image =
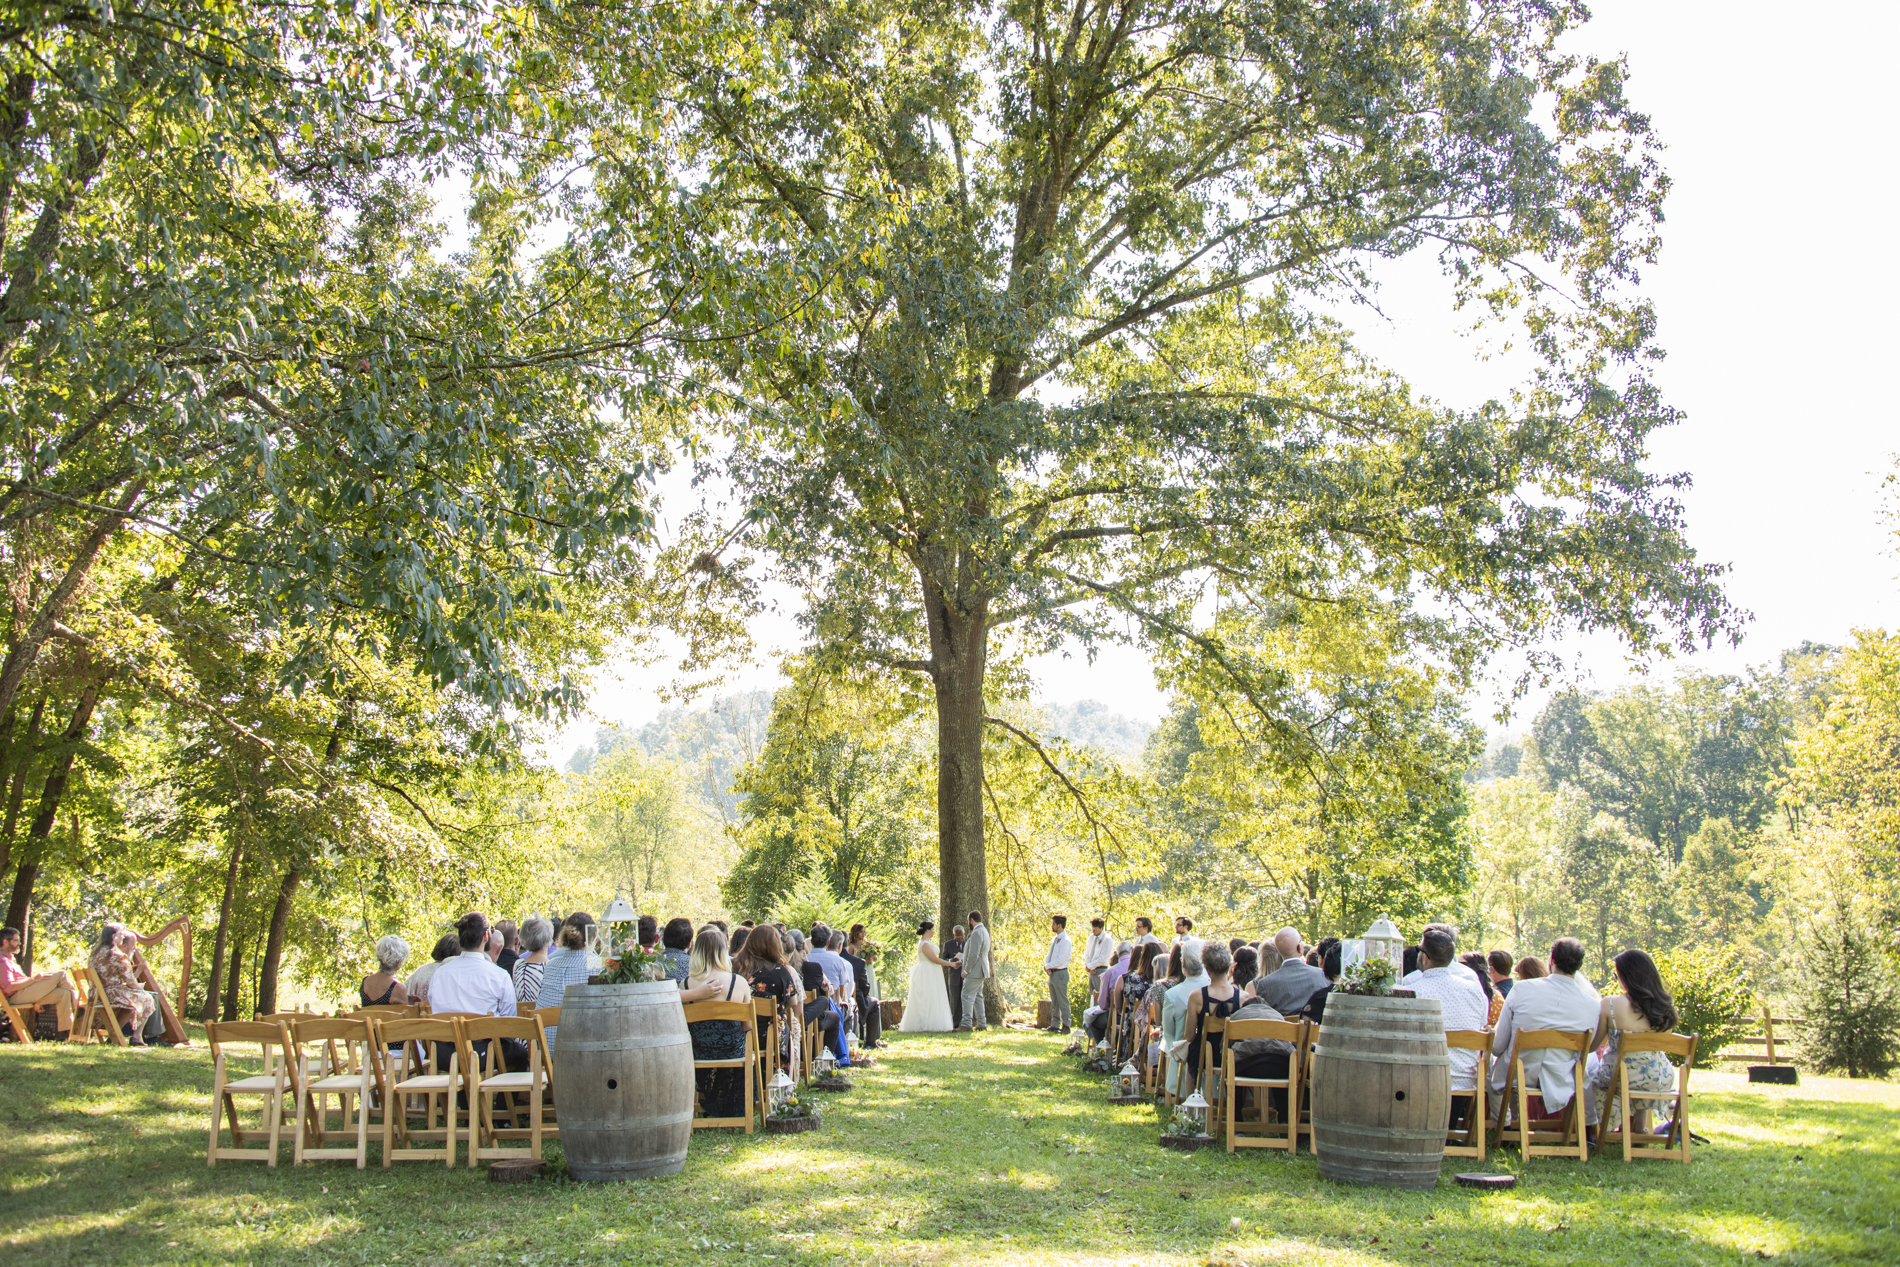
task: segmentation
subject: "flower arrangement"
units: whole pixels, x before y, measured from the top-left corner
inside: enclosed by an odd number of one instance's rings
[[[823,1112],[822,1103],[814,1097],[800,1095],[794,1092],[773,1105],[768,1115],[769,1119],[783,1121],[820,1118]]]
[[[599,979],[602,984],[632,984],[666,979],[666,961],[660,952],[643,948],[636,944],[631,943],[622,949],[618,957],[605,961]]]
[[[1335,987],[1340,993],[1373,996],[1389,996],[1396,981],[1396,969],[1389,959],[1379,956],[1370,956],[1364,960],[1343,971]]]
[[[1164,1130],[1164,1135],[1171,1138],[1204,1138],[1208,1135],[1203,1121],[1182,1111],[1178,1105]]]

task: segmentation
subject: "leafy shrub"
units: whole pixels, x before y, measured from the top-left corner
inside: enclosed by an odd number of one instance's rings
[[[1805,943],[1798,993],[1805,1021],[1798,1050],[1801,1063],[1820,1072],[1844,1072],[1851,1077],[1884,1077],[1900,1064],[1900,978],[1869,928],[1843,907],[1810,923]]]
[[[1756,999],[1745,959],[1738,950],[1726,947],[1687,947],[1656,954],[1655,959],[1661,978],[1673,997],[1679,1014],[1678,1033],[1697,1035],[1695,1065],[1704,1068],[1715,1068],[1722,1048],[1748,1035],[1755,1026]]]

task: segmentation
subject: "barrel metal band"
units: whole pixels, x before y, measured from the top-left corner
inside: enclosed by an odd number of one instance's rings
[[[1324,1121],[1319,1128],[1329,1132],[1341,1132],[1349,1134],[1394,1139],[1430,1141],[1444,1138],[1447,1132],[1443,1129],[1419,1128],[1377,1127],[1351,1124],[1335,1121]]]
[[[692,1114],[691,1109],[667,1114],[635,1116],[595,1120],[563,1118],[559,1124],[568,1131],[593,1131],[612,1133],[649,1129],[653,1127],[674,1125],[691,1120]]]
[[[1427,1029],[1417,1034],[1394,1033],[1390,1028],[1372,1028],[1325,1024],[1321,1028],[1321,1035],[1345,1035],[1404,1042],[1430,1042],[1434,1039],[1442,1039],[1445,1031],[1441,1029]]]
[[[557,1039],[555,1046],[556,1053],[571,1052],[625,1051],[689,1045],[691,1040],[687,1034],[630,1037],[619,1039],[588,1041]]]
[[[1424,1055],[1401,1053],[1377,1053],[1354,1050],[1341,1051],[1315,1045],[1312,1053],[1315,1057],[1326,1055],[1345,1061],[1437,1068],[1449,1068],[1448,1054]]]

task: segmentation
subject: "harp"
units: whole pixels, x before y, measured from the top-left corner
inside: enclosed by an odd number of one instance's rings
[[[141,981],[157,998],[167,1040],[175,1044],[183,1045],[189,1042],[181,1019],[185,1008],[192,961],[192,937],[189,917],[178,917],[151,935],[136,935],[137,947],[158,946],[177,933],[182,936],[182,963],[179,969],[175,1004],[166,994],[159,980],[147,963],[141,951],[135,947],[132,958]]]

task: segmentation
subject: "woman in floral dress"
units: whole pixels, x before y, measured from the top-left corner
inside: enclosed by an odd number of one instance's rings
[[[131,1046],[145,1047],[142,1034],[146,1021],[153,1015],[155,1004],[139,977],[132,958],[137,942],[136,934],[122,924],[106,923],[90,956],[91,966],[104,987],[107,1003]]]

